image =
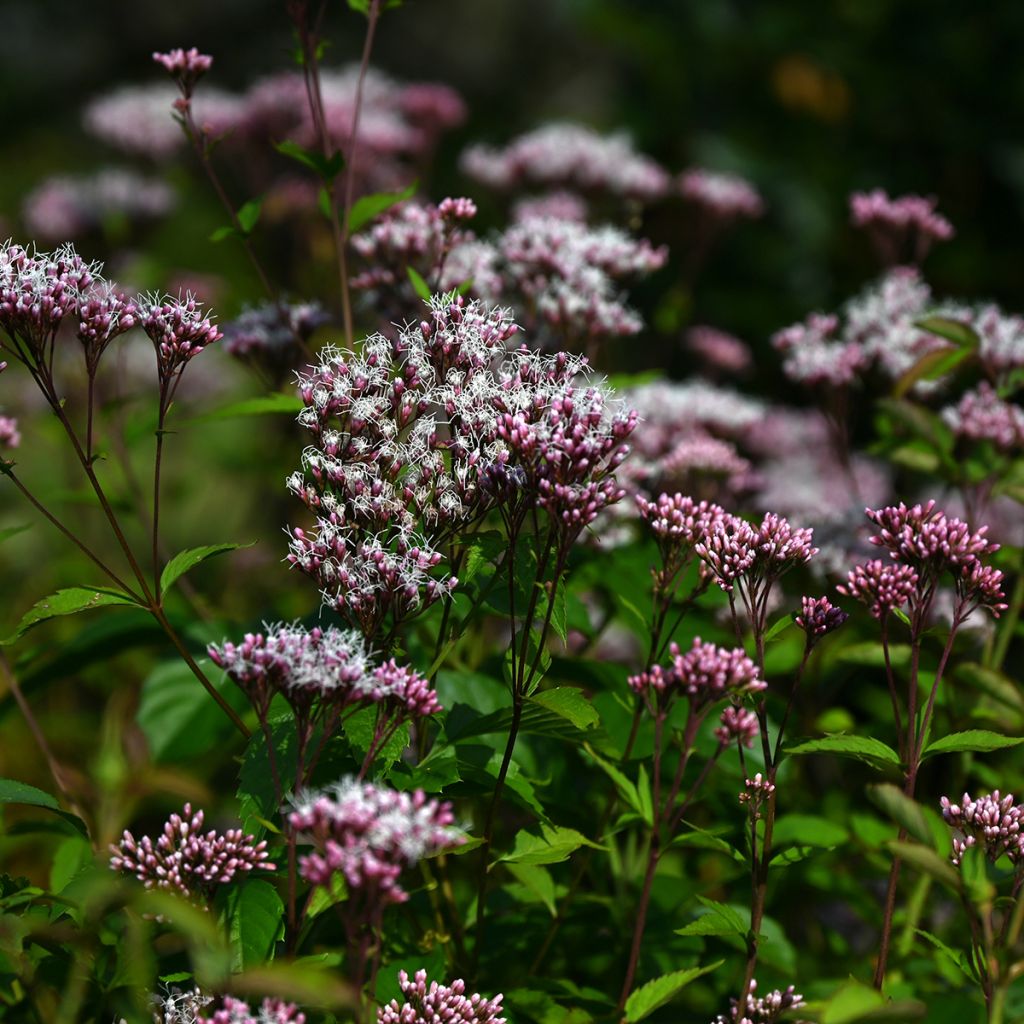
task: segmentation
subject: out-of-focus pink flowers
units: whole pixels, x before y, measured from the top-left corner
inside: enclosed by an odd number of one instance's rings
[[[708,216],[723,224],[741,218],[758,218],[764,211],[764,202],[757,190],[747,181],[738,175],[719,173],[699,168],[692,168],[682,173],[678,182],[679,190],[684,199],[696,206]]]
[[[894,265],[907,257],[917,263],[921,263],[934,242],[950,240],[954,235],[953,225],[936,210],[936,200],[915,195],[908,195],[892,198],[882,189],[877,188],[869,192],[851,194],[849,200],[852,225],[866,230],[884,265]]]
[[[200,1014],[195,1019],[195,1024],[305,1024],[306,1016],[296,1005],[273,998],[265,998],[255,1010],[245,1001],[229,996],[224,996],[221,1008],[216,1010],[209,1016]]]
[[[359,890],[369,903],[379,905],[402,902],[409,898],[397,881],[402,872],[430,854],[465,842],[461,832],[452,826],[454,821],[450,804],[429,799],[422,791],[401,792],[378,785],[345,779],[324,791],[301,796],[289,818],[290,827],[314,846],[314,851],[299,858],[301,875],[315,886],[329,886],[336,875],[343,879],[350,890]]]
[[[623,134],[603,136],[584,126],[568,123],[553,123],[519,136],[505,147],[496,149],[481,145],[470,146],[462,155],[461,166],[465,172],[476,180],[495,189],[506,190],[527,187],[555,188],[565,186],[584,192],[606,193],[615,196],[649,202],[662,197],[668,190],[670,181],[668,173],[651,159],[636,152],[629,137]]]
[[[712,370],[734,374],[743,374],[752,367],[752,358],[749,346],[734,336],[713,327],[700,325],[692,328],[687,332],[686,341],[688,349]]]
[[[420,969],[411,980],[404,970],[399,972],[399,983],[402,993],[403,1003],[393,1000],[377,1010],[377,1024],[470,1024],[507,1024],[502,1015],[502,994],[489,999],[475,993],[467,997],[465,982],[457,979],[447,986],[432,980],[428,986],[426,970]]]
[[[1007,450],[1024,448],[1024,409],[1013,403],[1003,400],[987,381],[981,381],[977,387],[965,393],[957,404],[946,408],[942,413],[943,420],[958,436],[975,441],[990,441],[1000,449]]]
[[[3,415],[0,415],[0,448],[7,449],[13,449],[19,447],[21,440],[21,436],[18,427],[18,422],[16,418]]]
[[[147,887],[168,890],[192,899],[209,899],[217,887],[256,870],[273,870],[275,866],[268,862],[265,840],[255,843],[253,835],[245,835],[237,828],[222,834],[212,830],[203,833],[204,811],[193,812],[190,804],[186,804],[181,815],[172,814],[155,842],[147,835],[138,840],[127,829],[118,844],[111,847],[110,869],[133,875]]]

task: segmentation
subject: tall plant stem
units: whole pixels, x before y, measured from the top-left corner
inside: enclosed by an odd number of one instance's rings
[[[162,459],[166,410],[165,387],[162,383],[155,443],[153,486],[152,527],[152,558],[154,589],[160,595],[161,575],[161,562],[159,545],[160,498]]]

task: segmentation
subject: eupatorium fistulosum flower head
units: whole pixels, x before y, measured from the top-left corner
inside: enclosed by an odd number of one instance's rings
[[[430,854],[465,842],[462,832],[453,827],[451,804],[430,799],[422,791],[400,792],[383,786],[345,778],[326,790],[299,796],[288,824],[314,845],[314,851],[300,858],[300,872],[312,885],[329,886],[334,875],[342,877],[350,889],[363,891],[373,902],[388,903],[403,902],[408,897],[397,881],[402,871]]]
[[[188,362],[209,345],[220,339],[223,335],[204,311],[193,294],[189,293],[182,296],[162,296],[154,294],[139,299],[139,321],[143,329],[153,342],[156,352],[159,377],[162,385],[168,384],[181,374]]]
[[[268,862],[265,840],[255,844],[253,835],[245,835],[237,828],[222,834],[212,830],[203,833],[204,811],[193,812],[190,804],[185,804],[182,814],[172,814],[155,842],[147,835],[137,840],[127,829],[118,844],[111,847],[110,869],[133,875],[148,888],[166,889],[189,898],[209,898],[217,887],[256,870],[274,870],[274,864]]]
[[[462,980],[455,980],[448,986],[432,980],[428,986],[426,969],[420,969],[411,980],[404,970],[399,972],[399,983],[402,993],[402,1003],[395,999],[377,1010],[377,1024],[507,1024],[502,1014],[502,994],[489,999],[478,994],[466,995],[466,986]]]
[[[958,865],[967,849],[977,844],[984,852],[985,856],[994,862],[1005,854],[1017,868],[1024,863],[1024,835],[1021,828],[1024,817],[1024,807],[1015,805],[1014,795],[1001,796],[998,789],[989,794],[975,799],[965,792],[960,803],[954,803],[944,796],[940,799],[943,818],[954,830],[952,861]]]
[[[809,646],[813,646],[823,637],[843,625],[849,617],[847,613],[831,603],[827,597],[814,598],[805,596],[801,600],[801,612],[795,619],[795,624],[805,632]]]

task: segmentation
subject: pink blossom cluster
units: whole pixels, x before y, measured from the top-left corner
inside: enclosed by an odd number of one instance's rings
[[[787,519],[774,513],[767,513],[757,528],[739,517],[726,514],[715,520],[703,540],[694,547],[707,571],[721,589],[729,593],[739,581],[750,594],[770,585],[787,571],[810,560],[818,551],[813,545],[813,530],[809,528],[793,528]]]
[[[211,644],[208,649],[211,659],[243,690],[258,709],[266,710],[274,693],[281,693],[289,702],[305,705],[317,700],[340,708],[383,704],[410,718],[428,716],[441,710],[437,698],[426,679],[410,668],[398,666],[393,658],[382,664],[374,664],[361,633],[335,627],[307,629],[296,624],[264,625],[265,633],[247,633],[241,643]]]
[[[395,999],[377,1010],[377,1024],[506,1024],[505,1018],[501,1016],[503,995],[499,994],[490,1000],[476,993],[467,997],[465,982],[457,979],[447,986],[432,980],[428,986],[426,970],[422,969],[416,972],[412,980],[403,969],[398,976],[403,999],[401,1004]]]
[[[720,725],[714,730],[714,734],[723,747],[730,745],[734,741],[750,749],[760,732],[758,719],[756,713],[747,709],[734,705],[729,705],[723,711],[720,718]]]
[[[1014,370],[1024,366],[1024,317],[1004,313],[999,307],[990,304],[978,308],[970,322],[979,337],[979,355],[988,372],[1000,382]]]
[[[188,362],[209,345],[219,340],[222,334],[194,296],[188,293],[183,296],[176,296],[152,294],[141,298],[139,302],[139,323],[154,345],[157,357],[158,374],[162,383],[170,384],[180,376]]]
[[[137,299],[129,299],[111,283],[97,281],[83,292],[79,300],[77,338],[82,343],[88,373],[93,376],[96,372],[102,355],[112,341],[138,324],[141,315]]]
[[[734,374],[742,374],[749,370],[753,363],[751,352],[748,345],[733,335],[710,326],[698,325],[689,329],[686,336],[687,348],[711,370]]]
[[[471,146],[462,154],[461,165],[466,174],[487,186],[505,191],[533,187],[550,188],[567,187],[586,193],[606,193],[613,196],[650,202],[667,194],[670,182],[667,172],[651,159],[636,152],[629,137],[623,134],[603,136],[585,126],[569,123],[552,123],[517,137],[504,148],[493,148],[482,145]]]
[[[704,642],[698,636],[685,654],[674,641],[670,647],[670,662],[668,667],[657,665],[627,680],[632,690],[647,703],[652,714],[658,709],[664,710],[677,696],[686,698],[694,712],[699,712],[715,702],[727,698],[736,698],[765,689],[767,685],[759,677],[757,668],[741,649],[728,649]]]
[[[637,313],[628,307],[618,285],[621,280],[648,274],[664,266],[668,250],[634,238],[612,225],[590,227],[579,221],[546,216],[525,219],[511,225],[497,240],[500,268],[510,299],[532,311],[536,320],[545,325],[555,340],[563,344],[638,333],[643,325]]]
[[[746,806],[748,813],[752,819],[760,819],[762,806],[773,797],[776,791],[776,785],[758,771],[752,778],[746,778],[744,782],[744,788],[739,794],[739,804]]]
[[[379,785],[345,778],[326,790],[301,796],[289,818],[290,827],[315,846],[314,851],[300,858],[301,875],[313,885],[329,887],[335,875],[343,878],[350,890],[358,890],[379,904],[404,902],[408,897],[397,881],[402,871],[434,853],[464,842],[461,832],[453,827],[454,817],[449,803],[429,799],[422,791],[401,792]]]
[[[317,302],[288,303],[278,302],[265,304],[244,310],[238,317],[223,326],[224,348],[230,355],[258,366],[276,379],[280,379],[295,367],[313,334],[331,320],[330,314]]]
[[[795,624],[805,632],[808,645],[812,646],[826,635],[842,626],[848,618],[848,613],[836,606],[826,597],[814,598],[805,595],[801,600],[801,612],[795,619]]]
[[[942,411],[942,419],[953,432],[963,438],[976,441],[990,441],[1000,449],[1009,450],[1024,447],[1024,409],[1014,403],[1003,400],[987,381],[982,381],[974,388],[965,393],[956,405],[948,407]]]
[[[513,205],[510,217],[512,224],[540,218],[552,218],[563,221],[587,222],[588,216],[588,207],[586,201],[576,193],[562,189],[549,192],[534,196],[528,196],[518,200]]]
[[[715,172],[700,168],[691,168],[680,175],[678,182],[679,191],[683,198],[699,208],[707,215],[722,223],[741,218],[758,218],[764,211],[764,201],[757,191],[748,181],[737,175]]]
[[[175,194],[163,181],[120,168],[107,168],[89,175],[79,176],[57,176],[46,179],[28,194],[23,204],[22,214],[28,233],[39,239],[64,239],[75,238],[100,228],[114,220],[131,222],[155,220],[169,213],[175,205]]]
[[[794,986],[790,985],[784,990],[774,990],[761,997],[755,995],[757,984],[756,979],[751,979],[744,1016],[738,1020],[738,1001],[733,998],[731,1014],[727,1016],[719,1015],[711,1024],[774,1024],[781,1019],[784,1012],[803,1006],[805,1002],[802,995],[795,992]],[[802,1024],[798,1020],[792,1024]]]
[[[838,316],[813,313],[803,322],[792,325],[776,333],[771,340],[775,349],[784,355],[783,370],[789,379],[811,386],[829,385],[835,387],[844,387],[856,380],[867,365],[867,358],[862,346],[854,342],[836,340],[835,335],[839,323]]]
[[[166,52],[154,52],[152,56],[154,61],[162,66],[175,81],[184,97],[189,98],[198,79],[212,67],[213,61],[212,56],[200,53],[197,48],[193,47],[186,51],[180,47]]]
[[[936,200],[915,195],[908,195],[892,198],[882,189],[877,188],[869,192],[853,192],[849,199],[852,224],[867,231],[883,262],[888,265],[898,263],[903,256],[908,256],[918,263],[922,261],[934,242],[950,240],[954,235],[953,225],[936,210]]]
[[[704,539],[714,524],[728,514],[717,504],[706,501],[696,501],[690,497],[677,492],[671,495],[662,492],[655,500],[648,500],[639,494],[635,499],[639,514],[658,541],[659,545],[692,547]]]
[[[18,447],[21,442],[21,436],[16,418],[4,415],[0,415],[0,448],[7,449],[13,449]]]
[[[882,619],[893,609],[909,603],[912,614],[924,619],[931,608],[937,586],[944,575],[952,576],[956,594],[954,618],[962,622],[977,607],[985,607],[996,617],[1004,609],[1001,571],[985,563],[984,559],[997,551],[1000,546],[988,540],[986,525],[974,532],[963,520],[945,514],[931,501],[909,507],[904,503],[875,510],[865,509],[867,517],[879,531],[870,537],[871,544],[887,549],[893,561],[888,565],[876,560],[851,571],[846,585],[841,591],[865,602],[876,617]]]
[[[604,388],[587,385],[585,361],[562,353],[552,356],[508,349],[516,327],[507,312],[449,296],[434,298],[427,319],[401,330],[395,342],[376,334],[357,353],[327,348],[320,353],[320,364],[298,380],[305,407],[299,418],[315,440],[303,454],[303,471],[292,475],[288,486],[318,518],[315,531],[293,530],[290,561],[317,579],[326,601],[371,636],[389,615],[393,622],[407,618],[449,592],[456,581],[431,575],[442,560],[436,545],[499,503],[542,508],[566,530],[580,531],[606,506],[622,497],[612,474],[625,455],[624,441],[635,424],[635,414],[622,408]]]
[[[222,1006],[209,1016],[201,1014],[196,1017],[195,1024],[305,1024],[307,1017],[295,1004],[274,998],[265,998],[255,1010],[245,1001],[226,995],[222,1001]]]
[[[233,828],[222,834],[212,830],[203,833],[204,812],[198,809],[195,813],[187,802],[181,815],[172,813],[155,842],[147,835],[137,839],[126,829],[118,845],[111,845],[111,870],[133,875],[149,889],[162,889],[178,893],[190,899],[208,899],[217,887],[256,870],[274,870],[274,864],[269,863],[265,840],[254,844],[254,837]]]
[[[1004,855],[1018,868],[1024,863],[1024,834],[1021,827],[1024,816],[1024,807],[1016,805],[1014,795],[1001,796],[998,789],[988,795],[974,799],[966,791],[958,805],[944,796],[940,800],[943,819],[954,829],[952,862],[958,866],[967,849],[977,845],[983,850],[986,857],[994,862]]]

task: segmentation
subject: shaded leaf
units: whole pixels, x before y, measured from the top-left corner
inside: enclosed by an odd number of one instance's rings
[[[430,302],[432,298],[431,291],[427,283],[422,276],[413,267],[407,266],[407,276],[417,295],[425,302]]]
[[[987,730],[973,729],[947,735],[929,744],[924,753],[923,760],[938,754],[960,752],[988,752],[1024,744],[1024,738],[1006,736]]]
[[[185,550],[178,553],[169,560],[161,573],[160,586],[161,595],[165,594],[170,587],[183,575],[195,566],[217,555],[241,548],[252,546],[253,542],[249,544],[227,543],[204,546]]]
[[[97,608],[109,606],[140,606],[133,598],[115,589],[102,587],[95,588],[73,587],[61,590],[39,601],[25,614],[12,634],[0,642],[0,646],[10,645],[32,628],[52,618],[76,614]]]
[[[413,181],[408,187],[400,191],[377,193],[363,196],[356,200],[352,206],[349,217],[348,227],[350,234],[357,232],[367,223],[389,208],[412,197],[416,192],[418,185],[418,181]]]
[[[672,972],[650,981],[632,992],[626,1002],[624,1020],[629,1024],[635,1024],[672,1000],[684,988],[698,978],[715,970],[724,961],[719,961],[711,965]]]
[[[508,863],[537,864],[559,863],[566,860],[572,852],[584,845],[597,849],[602,848],[574,829],[541,824],[539,834],[522,829],[517,833],[512,851],[497,860]]]
[[[273,958],[276,943],[284,935],[284,905],[275,887],[265,879],[249,878],[233,889],[228,912],[228,932],[232,950],[233,972],[258,966]]]
[[[785,748],[787,754],[796,755],[815,753],[831,753],[843,756],[849,756],[863,761],[877,768],[897,767],[901,764],[897,752],[881,741],[874,738],[845,734],[832,734],[824,737]]]
[[[62,809],[54,796],[33,786],[16,780],[0,778],[0,804],[17,804],[38,807],[53,812],[75,827],[83,835],[87,834],[85,823],[77,816]]]

